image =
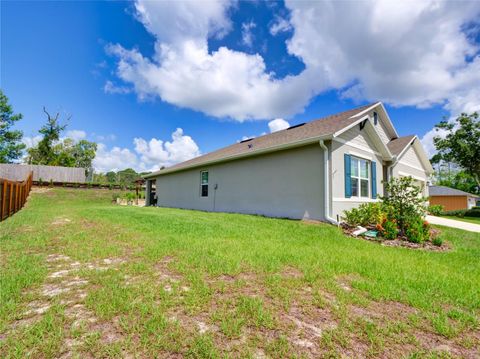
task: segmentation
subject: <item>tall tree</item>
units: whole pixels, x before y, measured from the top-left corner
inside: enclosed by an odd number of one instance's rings
[[[477,186],[480,186],[480,122],[478,113],[468,114],[463,113],[452,122],[444,120],[435,126],[437,131],[442,130],[447,133],[445,137],[437,136],[434,139],[434,144],[438,152],[432,159],[435,162],[443,161],[456,163],[468,174],[474,178]]]
[[[0,89],[0,163],[10,163],[20,158],[26,146],[21,141],[23,134],[21,131],[11,129],[13,125],[23,117],[22,114],[14,114],[12,107],[8,102],[7,96]]]
[[[31,164],[50,165],[54,165],[56,160],[56,155],[53,147],[59,142],[61,132],[66,128],[66,125],[61,125],[59,122],[59,118],[60,114],[57,112],[55,116],[51,116],[44,107],[43,110],[47,117],[47,123],[38,131],[43,137],[36,147],[28,148],[28,162]]]
[[[61,133],[65,130],[66,126],[59,123],[59,113],[52,117],[44,108],[47,118],[47,122],[39,131],[43,136],[37,146],[33,147],[28,150],[28,162],[32,164],[39,164],[46,165],[84,168],[87,176],[93,173],[92,164],[97,148],[97,143],[85,140],[81,140],[77,142],[70,138],[60,139]]]

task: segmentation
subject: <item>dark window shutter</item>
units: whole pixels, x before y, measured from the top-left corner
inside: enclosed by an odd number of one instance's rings
[[[372,198],[375,199],[377,198],[377,191],[376,172],[376,162],[372,161],[371,164],[371,173],[372,171],[371,178],[371,184]]]
[[[351,156],[348,154],[344,154],[345,174],[345,197],[350,199],[351,195]]]

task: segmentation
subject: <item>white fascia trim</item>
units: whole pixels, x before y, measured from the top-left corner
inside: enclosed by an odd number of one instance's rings
[[[412,139],[405,147],[397,156],[397,160],[399,160],[408,150],[412,144],[412,142],[416,140],[418,137],[415,135]]]
[[[394,135],[394,137],[398,138],[399,136],[394,126],[393,127],[393,123],[390,118],[382,102],[377,103],[379,104],[387,120],[387,127],[389,127],[389,128]]]
[[[351,124],[341,129],[333,134],[333,138],[335,138],[349,130],[357,125],[361,122],[368,119],[370,117],[367,115],[363,117],[358,119],[358,120]]]
[[[397,173],[401,176],[408,177],[412,177],[413,179],[418,180],[422,182],[426,182],[427,180],[427,178],[424,178],[417,176],[401,171],[400,171]]]
[[[350,125],[345,127],[342,129],[334,133],[332,137],[336,140],[338,136],[344,133],[360,123],[361,121],[367,120],[366,124],[371,130],[368,136],[375,137],[371,139],[377,142],[377,145],[381,148],[384,153],[382,157],[387,160],[392,160],[393,156],[386,145],[382,140],[376,129],[369,119],[368,115],[360,118],[356,121]],[[373,108],[374,106],[370,107]]]
[[[424,168],[422,168],[409,164],[405,162],[400,161],[398,162],[397,163],[402,165],[413,169],[418,170],[427,174],[427,173]]]
[[[354,118],[360,116],[361,116],[366,113],[367,113],[377,106],[382,104],[380,103],[382,102],[378,102],[374,104],[368,108],[350,117],[350,118]]]
[[[333,200],[335,202],[346,202],[363,203],[367,203],[380,202],[381,200],[377,198],[378,199],[366,198],[357,197],[349,198],[340,198],[334,197]]]
[[[245,158],[258,155],[297,147],[301,147],[310,144],[315,144],[322,140],[330,140],[332,136],[326,135],[328,136],[320,136],[308,138],[301,140],[280,145],[270,147],[262,149],[230,156],[219,158],[221,159],[216,159],[179,168],[170,169],[166,168],[166,169],[154,172],[143,177],[146,179],[160,176],[165,174],[178,172],[194,168],[203,167],[214,164],[219,163],[226,162],[238,159]]]
[[[420,142],[416,134],[413,139],[409,143],[396,158],[395,164],[398,163],[423,171],[430,175],[435,172],[423,147]],[[418,156],[424,167],[425,168],[420,168],[401,162],[401,159],[408,150],[413,144],[415,152]]]
[[[419,154],[420,159],[425,167],[426,167],[426,171],[429,175],[434,173],[434,170],[426,153],[421,142],[417,139],[414,143],[415,149],[416,149],[418,154]]]
[[[341,138],[334,138],[331,140],[339,142],[348,146],[364,151],[368,153],[374,154],[380,156],[382,156],[380,152],[375,151],[368,147],[366,147],[350,142]]]
[[[367,113],[373,109],[379,105],[383,113],[387,123],[386,124],[388,128],[394,136],[392,137],[399,137],[399,136],[384,106],[382,102],[378,102],[363,111],[362,111],[357,114],[354,115],[350,117],[352,118],[356,118],[355,117],[361,116],[366,113]]]
[[[366,123],[366,125],[365,130],[375,144],[376,146],[380,147],[383,152],[382,157],[387,160],[391,160],[393,159],[393,155],[392,154],[380,136],[377,130],[370,120]]]

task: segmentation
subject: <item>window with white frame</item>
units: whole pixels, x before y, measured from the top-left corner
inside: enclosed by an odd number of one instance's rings
[[[366,198],[370,197],[370,161],[352,156],[351,159],[351,197],[362,197]]]
[[[208,171],[201,171],[201,184],[200,189],[201,197],[208,197],[208,185],[209,175]]]

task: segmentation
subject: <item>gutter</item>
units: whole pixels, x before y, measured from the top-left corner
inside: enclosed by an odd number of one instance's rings
[[[330,217],[330,208],[329,204],[330,200],[329,181],[329,151],[327,146],[325,145],[324,140],[319,140],[319,146],[323,149],[324,153],[324,162],[323,160],[324,168],[324,205],[325,219],[332,224],[338,225],[337,221]]]

